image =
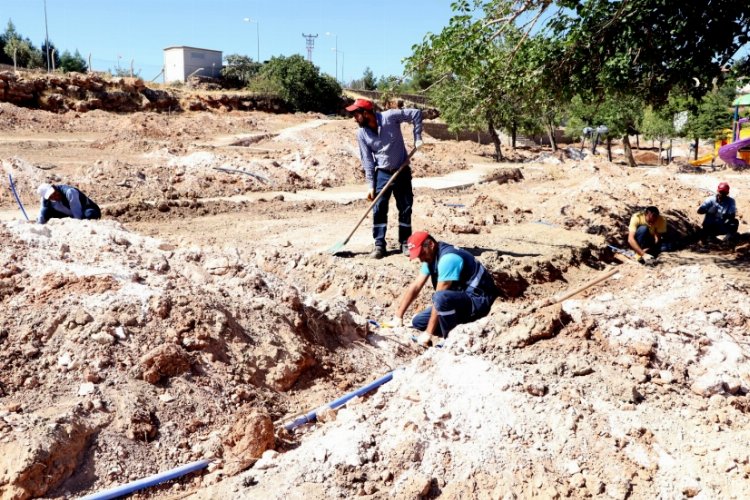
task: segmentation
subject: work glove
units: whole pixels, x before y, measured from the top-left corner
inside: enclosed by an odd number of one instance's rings
[[[415,149],[419,149],[423,146],[423,142],[420,138],[419,140],[416,140],[414,144]]]
[[[643,261],[647,262],[653,260],[654,257],[650,254],[648,253],[644,253],[641,257]]]
[[[432,346],[432,340],[433,336],[430,334],[426,332],[424,332],[416,338],[416,342],[420,345],[424,347],[428,347]]]
[[[372,188],[368,191],[367,196],[367,200],[371,202],[375,199],[376,196],[375,189],[376,188]]]
[[[397,316],[393,316],[393,318],[382,323],[382,326],[386,328],[390,328],[403,327],[403,318]]]

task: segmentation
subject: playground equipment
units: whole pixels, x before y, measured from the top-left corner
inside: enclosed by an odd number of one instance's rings
[[[750,94],[738,98],[732,103],[735,108],[732,138],[732,142],[725,145],[720,148],[718,153],[720,158],[727,164],[734,167],[746,167],[750,166],[750,118],[739,118],[739,108],[745,106],[750,106]]]
[[[728,144],[732,141],[732,129],[726,129],[722,130],[719,136],[714,143],[714,151],[689,162],[690,165],[697,166],[708,164],[713,162],[719,155],[720,148]]]

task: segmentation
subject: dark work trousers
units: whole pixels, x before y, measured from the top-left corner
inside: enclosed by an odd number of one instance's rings
[[[445,338],[451,330],[458,325],[472,322],[489,314],[490,310],[495,298],[467,293],[466,291],[454,291],[447,290],[434,293],[432,299],[433,305],[414,316],[412,320],[412,326],[421,331],[426,331],[433,307],[437,309],[439,329],[435,334]]]
[[[41,210],[41,214],[45,220],[56,218],[67,218],[71,216],[62,212],[57,211],[50,207],[43,207]],[[86,208],[83,209],[83,220],[101,219],[101,212],[98,206]]]
[[[639,225],[635,233],[635,239],[639,246],[643,249],[648,249],[648,253],[654,257],[658,255],[661,251],[661,247],[656,245],[654,236],[650,232],[647,225]]]
[[[732,220],[725,221],[721,220],[714,223],[704,221],[703,226],[703,232],[705,236],[732,235],[737,232],[739,223],[738,219],[730,219]]]
[[[386,245],[386,235],[389,201],[392,193],[394,195],[399,215],[399,243],[403,245],[412,233],[411,224],[411,219],[413,199],[411,167],[405,167],[373,208],[373,236],[376,246],[385,249]],[[378,169],[375,172],[376,180],[376,195],[380,192],[394,173]]]

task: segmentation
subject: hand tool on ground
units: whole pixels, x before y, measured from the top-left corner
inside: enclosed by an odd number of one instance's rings
[[[10,173],[8,174],[10,185],[11,190],[20,209],[27,221],[29,221],[29,217],[28,217],[20,199],[15,188],[14,182],[13,181],[12,176]]]
[[[391,177],[383,188],[374,199],[352,230],[344,240],[336,244],[328,250],[328,253],[335,254],[342,250],[345,245],[346,245],[360,225],[383,195],[385,194],[397,177],[409,164],[411,158],[417,150],[416,146],[411,151],[395,173]]]

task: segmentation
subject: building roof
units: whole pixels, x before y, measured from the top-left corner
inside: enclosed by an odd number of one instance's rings
[[[162,49],[165,51],[176,49],[182,49],[197,50],[201,51],[210,52],[222,53],[222,51],[210,49],[201,48],[189,46],[172,46]]]

